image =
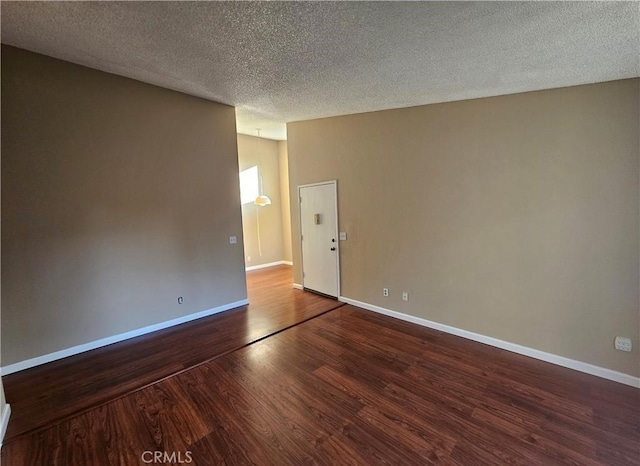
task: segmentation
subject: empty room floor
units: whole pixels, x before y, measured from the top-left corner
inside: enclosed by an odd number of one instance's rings
[[[249,305],[128,340],[3,377],[6,395],[13,411],[4,443],[10,443],[16,436],[41,429],[46,426],[127,394],[209,360],[230,352],[341,305],[342,303],[312,294],[293,289],[292,267],[280,266],[247,273],[247,282]]]
[[[6,465],[125,465],[142,464],[155,457],[201,465],[371,464],[540,464],[629,465],[640,464],[640,390],[384,316],[333,301],[336,307],[279,331],[95,407],[10,439],[3,447],[2,460]]]

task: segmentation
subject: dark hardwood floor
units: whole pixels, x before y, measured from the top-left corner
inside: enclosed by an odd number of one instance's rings
[[[3,377],[6,396],[13,410],[4,443],[10,443],[19,435],[36,430],[110,401],[209,360],[230,352],[343,304],[336,301],[293,289],[292,269],[286,265],[248,272],[247,277],[249,305],[84,353]]]
[[[2,465],[141,465],[156,452],[176,463],[190,459],[190,464],[205,465],[392,464],[515,465],[640,465],[640,390],[349,306],[343,306],[293,327],[32,434],[19,436],[3,447]]]

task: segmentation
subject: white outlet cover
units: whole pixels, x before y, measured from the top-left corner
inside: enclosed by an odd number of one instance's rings
[[[237,237],[235,236],[230,236],[229,239],[229,243],[232,244],[236,244],[237,242]]]
[[[342,241],[346,241],[347,239],[347,233],[345,232],[339,232],[339,240]]]
[[[615,348],[618,350],[630,352],[632,349],[632,342],[630,338],[620,337],[619,336],[615,338]]]

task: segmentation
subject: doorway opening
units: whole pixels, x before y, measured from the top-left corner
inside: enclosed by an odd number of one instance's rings
[[[237,134],[240,187],[241,194],[245,268],[247,272],[264,268],[286,265],[292,267],[291,222],[287,142],[259,137],[258,129],[254,135]]]

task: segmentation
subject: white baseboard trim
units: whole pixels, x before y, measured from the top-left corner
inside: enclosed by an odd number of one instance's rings
[[[303,290],[303,286],[301,284],[293,283],[293,287],[294,289]]]
[[[634,387],[640,388],[640,378],[609,369],[538,350],[502,340],[439,323],[384,308],[342,296],[340,296],[339,301],[392,317],[479,342],[558,365]]]
[[[7,429],[9,420],[11,413],[11,408],[9,404],[5,404],[0,421],[0,449],[2,446],[3,440]]]
[[[245,271],[249,271],[261,269],[275,266],[280,265],[292,265],[292,262],[282,261],[275,261],[277,262],[272,262],[253,266],[245,267]]]
[[[60,359],[78,354],[115,343],[184,323],[235,308],[250,304],[247,298],[213,308],[155,324],[87,343],[79,345],[5,366],[0,369],[0,374],[4,376],[13,373]]]

